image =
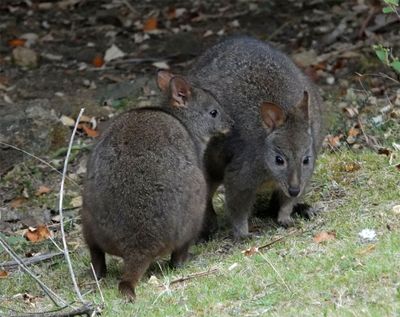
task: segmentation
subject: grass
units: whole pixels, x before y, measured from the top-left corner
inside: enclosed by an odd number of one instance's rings
[[[172,270],[156,264],[142,280],[137,289],[138,297],[136,303],[126,303],[119,295],[117,288],[122,263],[116,258],[108,258],[109,276],[100,283],[106,302],[101,316],[398,316],[400,312],[400,215],[394,213],[392,207],[400,203],[400,170],[390,165],[386,156],[364,150],[359,152],[350,151],[326,152],[321,155],[307,200],[322,209],[322,213],[311,221],[298,219],[296,226],[299,232],[252,256],[244,256],[242,251],[252,246],[260,246],[281,235],[287,235],[287,230],[277,227],[270,221],[255,220],[257,224],[262,223],[260,237],[234,245],[224,230],[214,241],[193,247],[194,259],[188,262],[182,269]],[[44,311],[50,309],[50,302],[28,275],[19,270],[10,271],[7,278],[0,279],[0,316],[12,313],[6,307],[21,311]],[[100,295],[88,272],[90,259],[81,238],[79,222],[68,233],[74,268],[86,299],[101,304]],[[43,281],[65,299],[73,301],[75,297],[65,261],[60,258],[34,265],[33,269]],[[32,250],[39,251],[56,250],[50,241],[33,244],[25,243],[17,249],[20,255]],[[176,278],[207,270],[216,267],[217,273],[169,285]],[[318,244],[313,241],[314,234],[323,231],[333,231],[337,234],[334,240]],[[374,229],[378,235],[376,241],[365,243],[360,240],[358,233],[365,228]],[[27,293],[37,297],[30,302],[15,294]],[[8,259],[2,251],[0,261]],[[150,274],[154,277],[149,281]]]

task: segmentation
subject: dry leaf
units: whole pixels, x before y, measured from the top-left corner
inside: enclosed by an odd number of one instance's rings
[[[156,17],[149,17],[144,23],[143,27],[143,31],[146,32],[152,31],[156,29],[157,29],[158,22]]]
[[[159,280],[155,275],[151,275],[148,281],[148,283],[153,285],[158,286],[160,285],[160,281]]]
[[[400,144],[393,142],[392,144],[393,148],[397,151],[400,151]]]
[[[15,197],[12,201],[11,199],[10,206],[13,208],[18,208],[22,206],[27,200],[27,198],[19,196],[20,197]]]
[[[90,123],[93,118],[94,117],[85,116],[87,115],[82,115],[80,118],[79,122],[81,123],[82,122]]]
[[[167,18],[167,19],[171,20],[176,18],[176,9],[174,7],[170,7],[166,10],[165,14]]]
[[[165,14],[167,18],[168,19],[170,20],[175,19],[181,16],[187,11],[186,8],[178,8],[170,7],[166,10]]]
[[[99,134],[98,132],[92,129],[85,124],[80,124],[78,127],[82,128],[86,134],[90,137],[96,138]]]
[[[235,269],[239,266],[239,264],[235,262],[236,263],[233,263],[230,267],[229,265],[228,271],[231,271]]]
[[[56,215],[52,217],[51,216],[51,220],[54,222],[55,222],[59,223],[61,220],[61,215]]]
[[[344,166],[344,171],[349,172],[354,172],[360,169],[361,168],[360,164],[359,164],[355,162],[349,162],[351,163],[346,163]]]
[[[241,252],[245,255],[243,256],[251,256],[258,252],[258,247],[254,246],[250,247],[250,248],[243,251]]]
[[[329,135],[326,137],[326,141],[330,147],[335,148],[336,148],[340,147],[341,143],[340,140],[343,136],[342,135],[336,136]]]
[[[400,215],[400,205],[395,205],[392,209],[393,213],[397,215]]]
[[[70,203],[72,207],[81,207],[82,205],[82,196],[78,196],[74,197],[71,201],[71,203]]]
[[[351,107],[346,107],[341,110],[350,118],[352,118],[358,115],[358,113],[359,113],[357,108]]]
[[[31,295],[27,293],[24,293],[23,295],[23,299],[25,303],[30,304],[34,306],[36,301],[38,297],[36,296]]]
[[[152,63],[152,65],[159,69],[168,70],[170,69],[170,66],[164,61],[159,61],[161,62],[156,62]]]
[[[75,125],[75,120],[67,116],[63,115],[62,115],[60,119],[60,120],[63,124],[63,125],[67,126],[72,127]]]
[[[386,148],[379,148],[378,150],[378,154],[389,156],[391,155],[392,151],[390,149]]]
[[[16,38],[17,39],[13,39],[8,41],[8,45],[12,47],[17,47],[24,46],[26,42],[26,39],[22,39]]]
[[[357,252],[360,255],[364,255],[372,252],[376,247],[376,245],[374,244],[372,244],[368,246],[367,247],[362,249]]]
[[[206,37],[208,37],[214,34],[215,33],[211,30],[207,30],[203,35],[204,39]]]
[[[390,113],[390,117],[393,118],[400,118],[400,109],[395,109]]]
[[[6,271],[0,271],[0,279],[3,278],[7,278],[8,276],[8,272]]]
[[[107,62],[120,58],[124,57],[125,55],[125,53],[114,44],[111,47],[105,51],[104,61]]]
[[[33,242],[38,242],[49,238],[52,237],[52,232],[48,230],[47,226],[45,225],[40,225],[36,227],[38,228],[29,227],[26,231],[24,235],[27,240]]]
[[[35,194],[37,196],[38,196],[49,193],[51,190],[51,189],[45,186],[41,185],[37,190]]]
[[[334,240],[336,237],[336,233],[332,231],[326,232],[327,231],[323,231],[318,233],[313,237],[314,242],[319,244],[324,242]]]
[[[105,62],[102,56],[100,55],[96,55],[93,59],[91,63],[92,63],[92,65],[98,68],[104,65]]]
[[[359,135],[360,133],[360,129],[353,127],[349,130],[348,135],[350,137],[355,137]]]

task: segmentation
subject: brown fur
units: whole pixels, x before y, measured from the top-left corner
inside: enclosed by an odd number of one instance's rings
[[[171,254],[171,263],[175,266],[179,265],[186,259],[189,246],[197,236],[202,225],[208,196],[208,189],[203,169],[203,156],[207,140],[214,134],[229,129],[232,123],[229,117],[225,116],[215,99],[201,89],[191,86],[183,77],[172,77],[162,71],[158,76],[160,88],[169,95],[163,102],[164,107],[135,109],[120,115],[103,135],[95,146],[88,162],[88,170],[83,195],[84,201],[82,215],[84,237],[89,248],[96,275],[100,278],[106,275],[105,253],[122,257],[124,261],[124,272],[119,287],[120,291],[132,299],[136,296],[134,288],[152,261],[158,256]],[[215,117],[210,114],[214,110],[218,111]]]

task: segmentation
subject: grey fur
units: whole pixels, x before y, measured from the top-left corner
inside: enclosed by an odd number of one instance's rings
[[[190,76],[201,82],[202,87],[210,91],[236,123],[232,135],[225,140],[212,140],[207,155],[207,165],[215,188],[223,180],[226,191],[226,208],[231,218],[234,236],[240,238],[248,235],[248,217],[254,203],[257,189],[268,180],[273,182],[280,198],[280,208],[277,221],[286,227],[293,222],[290,216],[294,206],[302,195],[314,169],[315,161],[323,139],[322,118],[323,104],[317,89],[310,81],[294,64],[288,56],[264,42],[248,37],[231,37],[208,49],[197,61],[189,72]],[[276,104],[285,113],[283,125],[267,126],[260,113],[260,105],[266,102]],[[285,166],[278,166],[275,161],[278,152],[285,160]],[[307,113],[302,111],[301,104],[303,98],[306,102]],[[308,165],[301,164],[306,156],[310,156],[310,161]],[[298,190],[301,190],[295,198],[289,194],[289,186],[294,194]]]

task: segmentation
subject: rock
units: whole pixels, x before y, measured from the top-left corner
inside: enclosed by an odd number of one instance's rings
[[[317,56],[317,54],[315,50],[311,49],[312,50],[304,51],[292,55],[292,58],[296,64],[297,65],[300,67],[304,68],[308,67],[312,65],[316,62]]]
[[[70,128],[63,126],[59,120],[54,110],[51,110],[51,105],[48,99],[35,99],[23,103],[10,105],[8,104],[0,104],[0,141],[13,145],[35,155],[40,155],[55,149],[68,143],[68,139],[70,134]],[[28,156],[10,147],[0,144],[0,175],[3,174],[24,158]]]
[[[13,59],[16,65],[23,67],[25,67],[34,68],[38,66],[38,62],[39,58],[37,53],[31,49],[26,47],[16,47],[12,52]]]

